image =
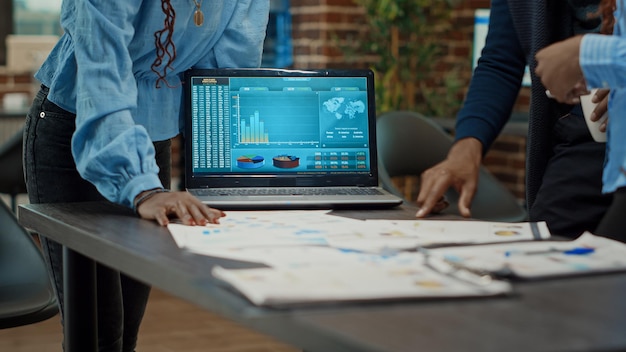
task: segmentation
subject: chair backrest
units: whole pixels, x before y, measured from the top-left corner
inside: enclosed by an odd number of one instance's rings
[[[9,328],[39,322],[58,314],[57,302],[41,251],[29,232],[20,225],[15,215],[4,202],[0,200],[0,329]]]
[[[16,212],[16,195],[26,193],[26,187],[24,178],[22,158],[23,129],[21,129],[5,141],[0,147],[0,171],[0,193],[9,194],[11,197],[13,212]]]
[[[403,198],[403,193],[392,183],[392,178],[398,176],[419,176],[424,171],[445,159],[453,143],[453,137],[434,121],[415,112],[405,111],[386,112],[377,118],[377,134],[379,169],[379,175],[382,187]],[[512,193],[497,180],[485,167],[481,167],[477,191],[471,206],[472,218],[489,221],[516,222],[527,220],[527,212]],[[458,193],[452,188],[445,193],[450,203],[450,208],[445,212],[458,214]],[[413,203],[416,199],[405,199]]]

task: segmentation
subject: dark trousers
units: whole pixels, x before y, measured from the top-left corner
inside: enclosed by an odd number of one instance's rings
[[[610,207],[597,228],[593,233],[599,235],[614,239],[622,242],[626,242],[626,187],[622,187],[615,192],[612,203]]]
[[[605,157],[605,144],[593,141],[583,117],[573,114],[568,114],[557,121],[553,130],[554,144],[550,161],[546,169],[541,186],[537,194],[535,202],[529,211],[529,220],[534,221],[546,221],[552,234],[573,238],[577,237],[585,231],[593,232],[606,212],[611,202],[612,196],[602,194],[602,173]]]
[[[104,200],[93,185],[81,178],[77,171],[71,152],[70,141],[75,128],[75,116],[47,100],[47,88],[43,87],[38,93],[27,116],[24,140],[24,167],[30,203],[80,202],[85,201]],[[98,263],[96,268],[97,292],[98,344],[100,352],[130,352],[135,350],[138,332],[150,292],[150,287],[119,272]],[[62,245],[45,237],[45,233],[40,233],[41,240],[50,274],[54,283],[61,310],[61,318],[63,322],[63,290]],[[157,162],[161,171],[160,177],[164,187],[169,188],[170,182],[171,161],[170,140],[155,143]]]

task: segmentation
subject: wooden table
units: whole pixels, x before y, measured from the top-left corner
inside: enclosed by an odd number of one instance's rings
[[[212,266],[219,265],[229,268],[249,267],[253,264],[192,254],[178,248],[167,229],[149,221],[139,219],[128,209],[108,203],[90,203],[22,205],[18,211],[21,224],[66,246],[66,352],[95,350],[96,340],[93,269],[95,260],[241,324],[308,351],[535,351],[626,350],[626,273],[553,280],[514,283],[514,295],[507,297],[439,300],[379,302],[355,304],[331,304],[310,308],[276,309],[257,307],[210,275]],[[415,208],[402,206],[387,210],[341,210],[337,214],[359,218],[412,219],[415,213]]]

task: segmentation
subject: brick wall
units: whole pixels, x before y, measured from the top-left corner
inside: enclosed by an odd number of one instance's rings
[[[362,32],[367,30],[362,23],[363,10],[351,0],[290,0],[292,19],[292,30],[294,54],[294,67],[301,68],[321,68],[344,67],[348,66],[336,43],[335,34],[343,35]],[[442,38],[445,54],[435,69],[442,74],[453,69],[459,72],[459,79],[467,84],[471,77],[472,53],[474,21],[474,10],[480,8],[488,8],[490,0],[464,0],[452,12],[451,21],[454,25],[452,30]],[[527,89],[523,89],[517,106],[514,110],[524,111],[528,110],[529,94]],[[376,58],[363,58],[362,66],[367,66],[367,62]],[[465,90],[461,90],[460,94],[465,95]]]
[[[0,67],[0,102],[2,102],[5,94],[10,93],[24,93],[32,97],[33,91],[33,81],[32,74],[28,72],[8,72],[4,67]]]
[[[24,115],[23,111],[26,105],[30,104],[30,98],[32,95],[33,84],[30,75],[26,73],[9,73],[2,67],[0,67],[0,111],[3,111],[3,115],[0,118],[0,145],[9,139],[21,130],[24,122]],[[23,102],[23,106],[17,106],[13,109],[6,110],[2,109],[5,104],[4,99],[6,94],[11,94],[13,93],[20,93],[24,94],[26,98]],[[15,102],[7,105],[18,104]]]
[[[524,180],[525,176],[526,135],[509,134],[503,133],[494,143],[492,147],[485,157],[483,163],[491,173],[505,185],[519,200],[525,200],[525,184]]]

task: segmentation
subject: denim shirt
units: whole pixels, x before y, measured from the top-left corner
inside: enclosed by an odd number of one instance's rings
[[[582,40],[580,50],[579,61],[585,77],[588,88],[610,88],[607,136],[607,158],[604,169],[603,178],[603,192],[609,193],[626,186],[626,145],[625,141],[626,135],[626,17],[625,0],[617,0],[617,9],[615,13],[616,22],[612,36],[602,35],[585,35]]]
[[[175,45],[177,55],[166,78],[168,83],[156,88],[157,75],[150,68],[156,57],[155,32],[164,28],[165,17],[159,1],[127,0],[122,1],[64,0],[61,9],[61,24],[65,33],[35,76],[43,84],[50,88],[48,99],[64,109],[76,114],[76,129],[71,142],[73,155],[80,175],[95,185],[101,194],[111,201],[131,207],[137,193],[160,186],[152,142],[170,139],[179,133],[182,90],[181,73],[190,68],[259,67],[269,14],[269,0],[212,0],[202,2],[201,9],[204,14],[203,26],[194,25],[195,3],[190,0],[170,0],[176,14],[172,40]]]

